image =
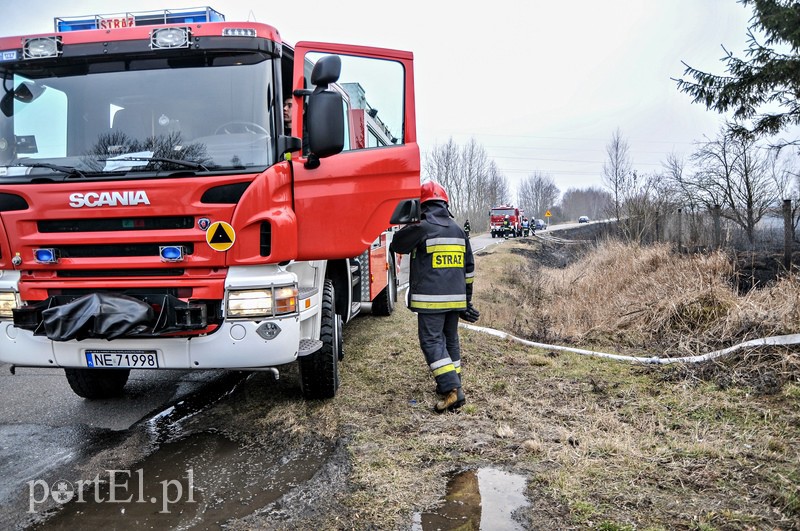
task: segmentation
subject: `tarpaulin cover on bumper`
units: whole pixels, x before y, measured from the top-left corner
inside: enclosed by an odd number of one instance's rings
[[[114,339],[122,336],[142,325],[152,322],[155,312],[150,305],[138,299],[126,295],[107,293],[93,293],[81,297],[71,302],[42,311],[42,321],[47,337],[54,341],[66,341],[76,339],[97,338]]]

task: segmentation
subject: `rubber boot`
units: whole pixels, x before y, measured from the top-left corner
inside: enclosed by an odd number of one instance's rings
[[[440,394],[437,402],[434,407],[434,411],[437,413],[442,413],[446,411],[453,411],[461,407],[466,401],[464,393],[461,387],[458,387],[445,394]]]

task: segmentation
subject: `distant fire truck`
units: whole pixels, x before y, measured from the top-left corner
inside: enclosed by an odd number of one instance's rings
[[[338,363],[343,353],[341,328],[369,302],[375,314],[389,315],[396,301],[396,264],[388,249],[391,224],[413,220],[419,195],[419,151],[416,143],[413,61],[412,53],[378,48],[309,42],[287,45],[273,26],[252,22],[228,22],[216,10],[205,8],[55,19],[54,33],[0,38],[0,66],[4,91],[0,96],[0,361],[16,367],[63,367],[72,390],[84,398],[104,398],[122,393],[131,369],[233,369],[278,371],[279,366],[299,361],[302,393],[308,398],[333,398],[339,385]],[[292,98],[291,129],[285,132],[283,101]]]
[[[521,226],[522,218],[522,211],[518,208],[511,205],[500,205],[492,208],[490,214],[490,231],[493,238],[507,236],[516,237],[521,236],[522,232]],[[504,228],[504,221],[506,216],[508,216],[510,229]],[[510,230],[510,234],[506,235],[507,230]]]

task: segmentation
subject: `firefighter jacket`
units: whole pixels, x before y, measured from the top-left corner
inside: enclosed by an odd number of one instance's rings
[[[421,313],[441,313],[451,311],[464,311],[471,300],[474,274],[474,259],[469,240],[462,229],[452,219],[445,203],[440,201],[428,201],[422,204],[422,220],[419,224],[408,225],[394,235],[390,248],[392,252],[411,255],[409,279],[409,309]]]

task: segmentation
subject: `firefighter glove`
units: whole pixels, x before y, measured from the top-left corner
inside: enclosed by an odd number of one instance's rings
[[[477,322],[478,318],[480,317],[480,313],[473,307],[471,303],[468,303],[466,310],[460,312],[460,318],[468,322],[473,323]]]

